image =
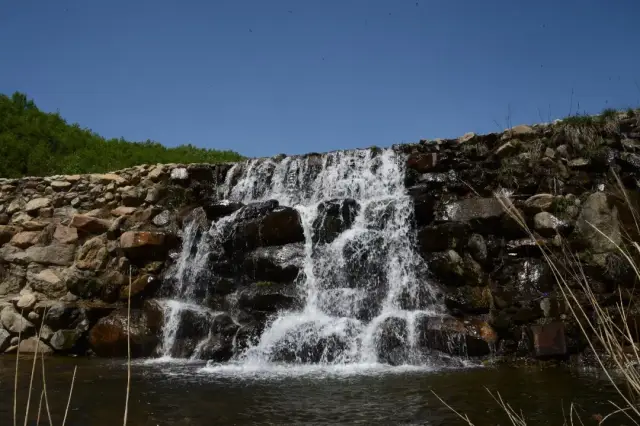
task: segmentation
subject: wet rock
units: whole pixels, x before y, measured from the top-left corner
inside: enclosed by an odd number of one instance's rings
[[[445,251],[449,249],[454,249],[462,245],[466,241],[471,230],[468,224],[460,223],[442,223],[444,224],[433,225],[422,228],[418,232],[418,241],[420,250],[423,254],[435,252]]]
[[[390,317],[383,321],[378,330],[376,338],[376,346],[378,361],[384,363],[394,365],[400,365],[408,362],[408,351],[407,342],[408,334],[407,321],[403,318]]]
[[[221,200],[219,201],[213,201],[205,202],[202,207],[205,209],[207,219],[211,221],[216,221],[223,217],[227,216],[233,213],[243,207],[242,203],[235,202],[228,200]]]
[[[297,300],[294,294],[294,290],[289,286],[266,282],[260,282],[253,285],[249,288],[241,292],[238,299],[238,307],[249,311],[272,312],[276,312],[280,310],[293,308],[296,304]]]
[[[414,219],[417,226],[420,227],[431,224],[435,218],[435,214],[437,198],[432,190],[431,191],[430,185],[415,185],[407,190],[408,194],[413,199],[414,209]]]
[[[168,225],[171,219],[171,215],[169,211],[168,210],[164,210],[152,219],[152,223],[157,226],[162,227]]]
[[[445,297],[445,304],[451,313],[456,314],[484,314],[489,312],[493,305],[492,293],[488,287],[480,287],[464,286],[447,290]]]
[[[497,285],[493,293],[496,304],[501,308],[513,305],[528,306],[535,303],[541,297],[552,290],[555,283],[555,281],[548,265],[543,259],[533,258],[525,258],[523,259],[514,259],[507,261],[503,267],[494,275]]]
[[[28,353],[49,354],[54,352],[45,342],[40,340],[34,336],[20,341],[18,348],[19,353]]]
[[[438,162],[438,153],[419,153],[413,155],[408,158],[407,163],[407,168],[414,170],[419,173],[424,173],[428,171],[432,170],[437,166]]]
[[[282,283],[291,282],[296,278],[303,265],[304,259],[304,245],[301,243],[272,247],[265,247],[259,248],[250,253],[245,257],[244,266],[244,271],[250,279],[257,281],[265,281]]]
[[[232,238],[224,244],[231,251],[247,251],[262,246],[274,246],[300,242],[304,242],[304,233],[300,221],[299,214],[295,209],[287,207],[276,208],[270,212],[253,219],[243,220],[245,217],[254,215],[254,210],[253,205],[248,205],[239,213],[241,220],[234,224],[235,232],[232,233]]]
[[[152,293],[160,286],[160,281],[155,276],[148,274],[143,274],[143,275],[135,279],[132,283],[121,288],[119,296],[121,300],[128,300],[129,296],[133,298],[144,296]]]
[[[12,306],[7,306],[3,308],[0,314],[0,321],[3,327],[10,332],[16,334],[25,334],[33,331],[34,325],[26,319],[19,314]]]
[[[89,341],[91,348],[98,356],[109,357],[127,357],[127,342],[129,337],[131,348],[131,357],[148,357],[152,354],[158,343],[158,338],[157,334],[159,330],[150,328],[149,315],[143,310],[139,309],[131,309],[130,324],[129,329],[127,326],[127,309],[120,309],[101,319],[97,323],[90,331],[89,336]]]
[[[107,242],[106,237],[102,236],[89,239],[78,251],[76,259],[75,266],[79,269],[96,271],[104,269],[106,267],[109,257],[108,251],[106,246]]]
[[[64,329],[55,331],[49,340],[49,344],[53,349],[57,351],[64,352],[72,351],[76,346],[82,335],[80,331],[76,329]]]
[[[568,354],[566,341],[564,324],[559,321],[543,325],[535,325],[530,328],[533,336],[533,344],[536,357],[540,358],[559,357],[564,357]]]
[[[567,227],[567,224],[550,213],[546,212],[539,212],[534,217],[534,229],[541,235],[545,237],[551,237],[557,234],[562,229]]]
[[[475,260],[482,263],[486,261],[488,255],[487,246],[485,240],[483,236],[479,234],[473,234],[469,239],[467,246],[471,254]]]
[[[582,245],[589,248],[594,253],[602,253],[614,251],[622,242],[622,238],[617,208],[609,204],[606,194],[598,192],[590,195],[585,202],[576,223],[574,232],[574,236],[577,242]]]
[[[497,335],[490,325],[484,322],[476,321],[466,323],[451,317],[434,317],[424,316],[416,319],[418,334],[418,345],[423,348],[458,356],[485,356],[491,353],[493,346],[497,340]]]
[[[318,209],[317,216],[312,225],[313,229],[312,241],[315,243],[331,243],[338,235],[351,227],[359,211],[360,207],[358,203],[352,199],[343,199],[341,200],[331,200],[323,202],[318,205]]]
[[[81,231],[88,233],[100,234],[106,232],[111,225],[111,221],[87,215],[77,214],[73,216],[69,226],[76,228]]]

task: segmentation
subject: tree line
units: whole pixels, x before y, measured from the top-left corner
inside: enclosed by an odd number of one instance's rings
[[[57,113],[48,113],[41,111],[24,93],[16,92],[11,97],[0,94],[0,177],[11,178],[26,176],[41,176],[63,174],[99,173],[117,170],[141,164],[172,163],[210,163],[240,161],[244,157],[233,151],[225,151],[198,148],[190,144],[169,148],[150,140],[143,142],[132,142],[122,139],[106,139],[88,129],[82,128],[77,124],[69,124]]]

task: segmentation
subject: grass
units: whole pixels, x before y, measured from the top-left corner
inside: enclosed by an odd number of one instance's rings
[[[619,404],[611,401],[612,412],[604,416],[597,414],[591,417],[602,424],[614,415],[622,415],[634,424],[640,424],[640,350],[634,337],[635,330],[630,324],[630,308],[633,300],[624,301],[620,292],[620,300],[613,310],[607,309],[601,305],[575,253],[571,253],[565,246],[561,257],[553,253],[545,246],[537,244],[555,279],[557,287],[578,325],[596,359],[597,363],[613,386],[623,403]],[[632,269],[637,279],[640,279],[640,265],[635,261],[635,256],[640,257],[640,244],[627,238],[626,244],[619,245],[593,225],[589,224],[601,235],[615,245],[617,253]],[[499,394],[489,392],[505,413],[512,425],[525,426],[527,422],[524,414],[516,412]],[[509,216],[513,219],[535,240],[534,235],[510,200],[501,194],[496,196]],[[640,215],[634,209],[618,176],[614,173],[615,178],[632,213],[635,226],[640,234]],[[572,404],[568,419],[564,419],[564,425],[582,424]],[[435,394],[437,398],[469,426],[474,424],[467,416],[458,412]],[[583,307],[579,292],[585,295],[588,304]]]

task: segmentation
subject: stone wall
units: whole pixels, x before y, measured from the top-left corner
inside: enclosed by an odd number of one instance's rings
[[[587,345],[560,292],[538,245],[544,246],[563,268],[583,267],[600,304],[608,309],[621,299],[628,300],[637,278],[615,247],[639,240],[631,207],[637,207],[640,182],[640,124],[637,116],[620,114],[614,117],[532,126],[518,126],[501,134],[468,135],[452,140],[425,141],[392,147],[407,154],[406,188],[415,201],[414,228],[421,254],[428,262],[431,280],[439,286],[451,319],[436,325],[425,324],[423,336],[432,347],[456,353],[445,341],[450,335],[463,336],[467,355],[485,355],[491,350],[503,356],[566,356],[583,352]],[[164,316],[153,300],[171,286],[166,273],[179,249],[185,220],[206,230],[209,223],[243,208],[232,233],[222,244],[225,255],[210,264],[212,283],[204,285],[203,299],[209,307],[230,312],[215,319],[216,337],[207,350],[210,358],[229,359],[231,337],[252,338],[278,309],[295,307],[298,301],[289,289],[300,268],[303,236],[296,210],[270,202],[245,206],[219,201],[219,190],[231,165],[159,165],[143,166],[103,175],[61,176],[0,181],[0,352],[34,351],[37,343],[40,351],[121,356],[126,353],[126,303],[130,295],[133,307],[131,336],[133,356],[151,356],[156,350]],[[313,237],[327,242],[349,225],[352,211],[348,201],[320,206],[327,212]],[[506,194],[532,231],[533,238],[505,212],[495,193]],[[184,330],[184,344],[176,355],[192,354],[196,330]],[[575,285],[578,298],[588,307],[584,293]],[[577,256],[567,262],[567,249]],[[234,306],[229,306],[229,294],[233,294]],[[592,228],[596,225],[608,238]]]

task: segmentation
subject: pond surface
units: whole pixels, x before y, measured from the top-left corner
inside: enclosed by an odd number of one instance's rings
[[[282,367],[263,370],[230,365],[208,368],[203,364],[153,363],[137,362],[132,365],[132,379],[128,426],[180,425],[201,426],[221,425],[335,425],[346,424],[381,425],[460,425],[464,424],[433,395],[432,390],[459,412],[467,414],[477,426],[511,424],[485,388],[500,393],[510,405],[526,414],[529,425],[563,425],[563,416],[573,403],[587,425],[597,425],[592,414],[607,414],[613,410],[606,400],[619,401],[606,378],[594,372],[570,370],[565,368],[497,368],[487,367],[433,371],[427,369],[372,366],[353,366],[331,369]],[[74,368],[77,364],[77,372],[66,426],[110,426],[122,424],[127,378],[126,363],[119,360],[50,358],[45,360],[47,389],[53,421],[56,426],[61,424]],[[12,425],[15,357],[0,356],[0,425]],[[32,362],[30,357],[21,357],[19,367],[18,424],[23,425]],[[42,385],[41,375],[42,367],[38,361],[31,399],[30,425],[35,425]],[[625,424],[622,417],[604,423],[614,425]],[[44,409],[40,425],[49,424]]]

